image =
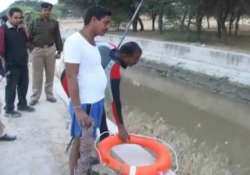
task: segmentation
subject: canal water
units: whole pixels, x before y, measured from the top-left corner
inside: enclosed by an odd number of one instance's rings
[[[175,149],[179,156],[180,169],[179,174],[206,175],[225,175],[229,174],[238,175],[250,175],[250,141],[249,137],[250,129],[250,109],[248,104],[224,97],[207,91],[203,89],[193,87],[184,82],[177,82],[162,76],[155,71],[141,66],[134,67],[123,72],[124,77],[121,86],[124,116],[127,126],[131,132],[158,137],[171,144]]]

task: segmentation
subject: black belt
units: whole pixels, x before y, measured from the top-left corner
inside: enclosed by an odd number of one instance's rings
[[[54,44],[55,43],[51,43],[49,44],[39,45],[35,45],[35,47],[44,48],[48,48],[53,46]]]

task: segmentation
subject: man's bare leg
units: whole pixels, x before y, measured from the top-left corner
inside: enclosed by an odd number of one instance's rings
[[[75,167],[76,169],[78,159],[80,158],[80,139],[78,138],[74,138],[70,151],[69,162],[70,171],[70,175],[74,175]]]

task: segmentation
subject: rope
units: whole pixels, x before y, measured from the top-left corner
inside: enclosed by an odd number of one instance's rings
[[[176,173],[178,170],[179,172],[179,168],[178,159],[177,153],[173,147],[169,144],[163,140],[159,138],[156,139],[161,142],[163,144],[167,146],[173,153],[174,154],[176,167],[175,170],[172,171]],[[135,134],[133,135],[143,137],[151,139],[155,139],[155,138],[147,136],[139,135],[140,134]]]

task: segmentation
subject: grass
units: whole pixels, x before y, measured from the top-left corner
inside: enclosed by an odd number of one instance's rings
[[[161,139],[165,141],[170,144],[174,148],[178,155],[179,170],[177,174],[180,175],[230,175],[234,173],[227,157],[219,152],[217,147],[212,148],[207,146],[207,144],[205,141],[201,141],[201,142],[196,139],[190,137],[182,131],[166,123],[165,117],[156,115],[157,116],[148,116],[144,112],[134,110],[130,112],[126,111],[126,120],[127,126],[130,132],[135,133],[156,137]],[[175,169],[175,163],[173,163],[173,169]],[[141,122],[143,118],[143,123]]]
[[[194,31],[181,31],[173,29],[165,31],[162,33],[150,31],[138,32],[129,32],[129,35],[132,36],[141,37],[150,39],[154,39],[164,41],[170,41],[186,43],[199,44],[206,45],[213,48],[219,48],[229,50],[233,50],[246,53],[250,53],[249,49],[250,47],[250,32],[246,31],[245,32],[241,32],[239,36],[227,36],[220,39],[217,37],[217,33],[216,32],[212,30],[208,31],[203,31],[200,36]],[[119,34],[122,32],[111,32],[111,33],[115,34]]]

